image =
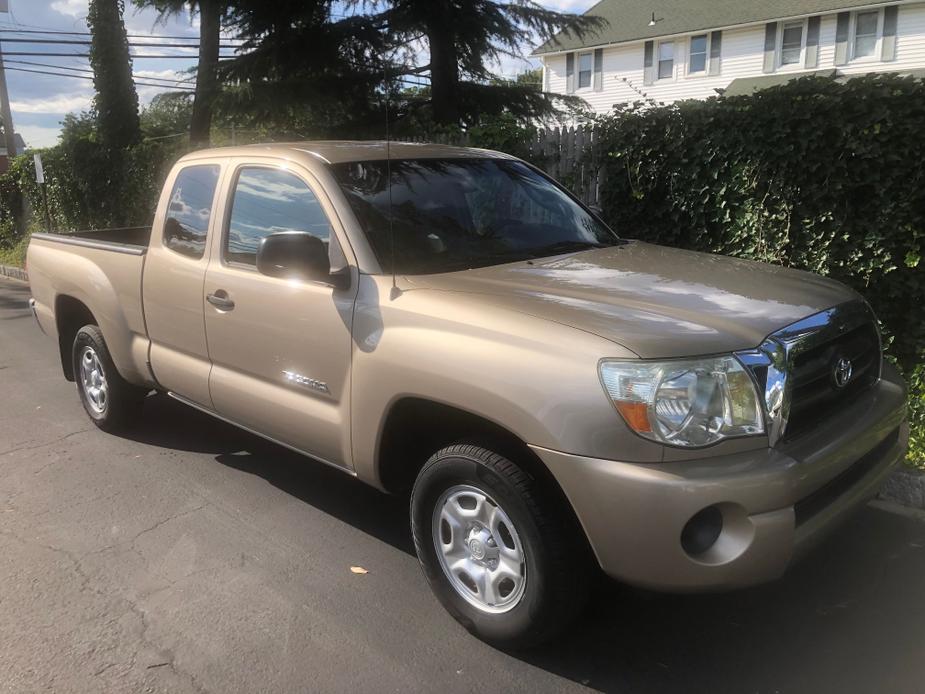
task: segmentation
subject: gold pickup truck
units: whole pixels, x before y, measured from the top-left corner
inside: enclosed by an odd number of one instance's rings
[[[550,637],[583,608],[596,567],[628,584],[670,591],[725,589],[774,579],[850,510],[871,497],[908,445],[904,383],[882,355],[877,321],[863,298],[833,280],[779,267],[661,247],[622,238],[553,180],[516,158],[491,151],[405,144],[319,142],[199,151],[181,158],[167,178],[151,229],[32,236],[27,258],[35,315],[43,331],[57,339],[64,375],[75,382],[87,415],[104,430],[116,430],[141,415],[144,397],[154,390],[325,463],[386,491],[411,494],[411,528],[421,565],[438,599],[469,631],[498,646],[524,647]]]

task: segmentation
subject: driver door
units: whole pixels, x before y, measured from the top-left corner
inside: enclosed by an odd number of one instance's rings
[[[221,233],[215,235],[213,254],[205,278],[205,323],[211,361],[210,392],[216,412],[231,421],[319,459],[343,467],[350,467],[349,422],[349,378],[352,318],[357,282],[344,291],[319,283],[265,276],[256,270],[256,254],[260,239],[276,231],[295,230],[311,232],[336,252],[349,246],[339,243],[333,210],[316,180],[308,172],[271,160],[260,163],[239,162],[231,173]]]

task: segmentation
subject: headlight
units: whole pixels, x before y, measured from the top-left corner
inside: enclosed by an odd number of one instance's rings
[[[721,357],[658,362],[636,361],[603,361],[600,366],[601,378],[607,392],[628,426],[641,436],[666,444],[682,447],[706,446],[726,438],[764,433],[764,417],[753,381],[740,363],[732,356]]]

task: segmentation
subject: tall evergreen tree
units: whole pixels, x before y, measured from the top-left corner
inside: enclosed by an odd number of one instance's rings
[[[193,145],[206,146],[210,145],[210,134],[214,102],[219,88],[217,75],[222,17],[227,8],[227,4],[221,0],[197,0],[200,16],[200,35],[199,58],[197,69],[197,79],[190,125],[190,140]]]
[[[122,0],[90,0],[87,22],[91,32],[90,62],[94,75],[95,96],[93,109],[98,125],[100,140],[108,148],[121,149],[136,143],[141,137],[138,109],[138,98],[132,78],[132,65],[123,18],[124,6]]]
[[[532,0],[390,0],[384,14],[394,46],[423,38],[427,42],[430,58],[431,106],[434,121],[445,126],[475,121],[480,116],[505,110],[525,118],[547,115],[555,110],[553,99],[524,84],[505,84],[493,79],[492,65],[505,56],[521,57],[525,48],[538,39],[545,40],[560,32],[582,37],[602,27],[604,21],[599,18],[557,12],[544,8]]]
[[[205,147],[210,144],[210,134],[215,104],[221,87],[218,77],[218,70],[220,51],[220,38],[223,22],[227,20],[232,3],[227,0],[134,0],[134,4],[139,7],[152,7],[159,11],[162,17],[178,14],[188,8],[191,15],[198,12],[200,21],[199,51],[197,69],[197,78],[190,124],[190,140],[193,145]]]
[[[382,122],[375,114],[380,100],[378,93],[383,83],[383,59],[387,37],[382,18],[375,15],[341,16],[343,5],[332,0],[235,0],[231,28],[243,42],[243,52],[233,59],[222,61],[219,73],[226,86],[223,95],[223,107],[261,127],[269,126],[292,135],[334,136],[350,133],[355,137],[368,122]]]
[[[440,126],[473,125],[483,116],[507,113],[522,121],[556,114],[561,99],[529,84],[498,80],[492,71],[499,59],[508,56],[521,57],[530,46],[559,32],[580,36],[592,33],[604,24],[600,18],[548,11],[533,0],[342,0],[341,4],[326,0],[235,0],[237,33],[246,40],[247,53],[227,62],[221,72],[239,88],[234,90],[238,108],[268,118],[308,112],[313,126],[328,123],[355,132],[364,125],[381,127],[383,85],[388,80],[390,92],[410,97],[393,101],[393,116],[413,111]],[[429,89],[411,91],[406,89],[417,75],[429,78]],[[421,43],[429,58],[423,65],[417,58]],[[343,8],[360,11],[343,15]]]

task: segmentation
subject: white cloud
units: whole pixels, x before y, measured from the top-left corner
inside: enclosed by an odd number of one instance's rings
[[[44,98],[19,99],[11,102],[11,108],[14,113],[51,114],[63,114],[68,112],[88,109],[92,101],[92,91],[81,94],[57,95]]]
[[[140,108],[143,107],[150,103],[153,98],[158,95],[166,92],[177,91],[170,88],[168,84],[164,88],[147,86],[136,86],[136,90],[138,95]]]
[[[154,70],[146,70],[134,69],[133,74],[138,77],[157,78],[175,80],[186,80],[195,74],[187,73],[172,69]],[[194,77],[190,82],[196,81]]]
[[[61,131],[60,127],[52,127],[33,125],[21,125],[16,127],[16,131],[22,136],[28,148],[40,148],[53,146],[56,144]]]
[[[51,3],[51,8],[58,13],[76,18],[85,18],[88,11],[88,0],[56,0]]]
[[[556,10],[562,12],[570,12],[579,13],[585,11],[595,4],[598,0],[539,0],[539,4],[549,9]]]
[[[167,14],[162,16],[158,11],[150,8],[136,8],[126,1],[126,9],[122,17],[128,33],[136,35],[143,34],[150,34],[153,38],[158,34],[188,34],[192,37],[199,38],[198,22],[192,21],[187,10],[185,9],[176,14]],[[63,0],[67,1],[79,1],[77,0]]]

